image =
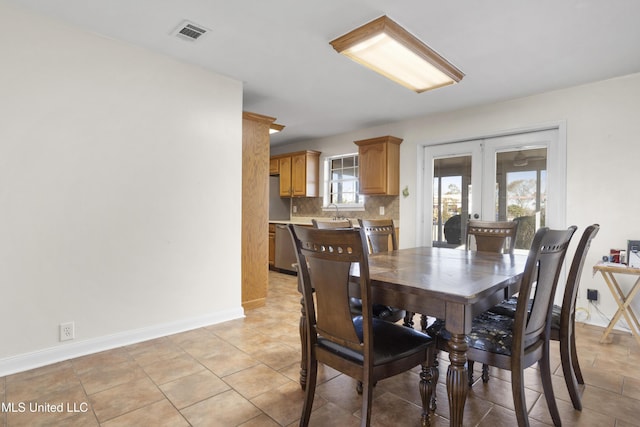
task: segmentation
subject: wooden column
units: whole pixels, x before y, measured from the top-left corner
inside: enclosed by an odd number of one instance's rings
[[[247,112],[243,112],[242,163],[242,305],[245,311],[265,305],[266,300],[268,284],[268,260],[269,256],[268,241],[268,221],[270,144],[269,129],[275,118]]]

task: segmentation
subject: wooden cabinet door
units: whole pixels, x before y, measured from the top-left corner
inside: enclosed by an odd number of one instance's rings
[[[307,184],[306,161],[307,156],[304,152],[300,154],[296,154],[291,157],[291,187],[293,192],[293,196],[307,196]],[[281,177],[282,180],[282,174]]]
[[[385,194],[387,190],[387,145],[383,143],[375,144],[360,146],[359,151],[360,175],[360,193],[365,195],[380,194]]]
[[[280,197],[291,197],[292,191],[292,157],[279,157],[280,181]]]
[[[308,150],[299,152],[289,153],[271,158],[271,171],[275,170],[273,163],[278,162],[279,175],[280,179],[279,192],[280,197],[318,197],[319,187],[319,160],[320,152]]]
[[[270,161],[270,175],[278,175],[279,173],[279,159],[277,158],[271,158]]]
[[[400,153],[399,149],[402,139],[391,136],[386,136],[354,142],[359,148],[360,194],[367,195],[399,195],[399,167]]]

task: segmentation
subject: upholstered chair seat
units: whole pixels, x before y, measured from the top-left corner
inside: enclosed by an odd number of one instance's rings
[[[468,347],[488,352],[510,356],[513,342],[513,332],[514,316],[505,316],[489,312],[485,312],[473,319],[471,332],[465,337]],[[450,341],[451,335],[446,328],[443,320],[437,319],[428,327],[426,332],[431,336],[437,337],[445,341]]]
[[[518,299],[516,297],[512,297],[507,300],[502,301],[501,303],[489,309],[489,311],[495,314],[500,315],[511,317],[514,317]],[[552,335],[557,334],[560,328],[560,322],[562,307],[554,304],[552,310],[551,330]],[[531,305],[532,301],[530,299],[529,304],[529,310],[531,309]]]

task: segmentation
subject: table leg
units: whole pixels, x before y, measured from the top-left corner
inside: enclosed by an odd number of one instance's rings
[[[607,337],[617,323],[621,316],[624,316],[635,338],[640,345],[640,323],[629,305],[631,301],[640,290],[640,278],[635,282],[629,294],[625,297],[624,293],[620,287],[613,274],[600,271],[611,292],[619,308],[618,309],[603,334],[600,340],[601,344],[605,342]]]
[[[466,365],[467,360],[466,353],[468,348],[464,334],[452,334],[451,338],[448,343],[450,364],[448,368],[446,381],[450,412],[450,426],[462,426],[463,422],[463,416],[465,403],[468,391],[467,378],[468,375]]]
[[[638,344],[640,344],[640,323],[633,310],[630,304],[640,289],[640,277],[635,283],[627,296],[623,298],[623,305],[621,308],[626,321],[628,325]]]
[[[622,314],[620,298],[620,289],[615,278],[612,274],[608,274],[601,270],[601,273],[605,282],[609,288],[612,295],[618,306],[618,309],[609,323],[602,336],[599,343],[605,343],[607,337],[612,330],[615,325]]]

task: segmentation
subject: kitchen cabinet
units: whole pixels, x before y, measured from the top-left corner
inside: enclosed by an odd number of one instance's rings
[[[316,151],[308,150],[306,151],[296,152],[272,157],[272,160],[277,158],[280,178],[280,197],[319,197],[319,160],[320,152]]]
[[[399,149],[402,139],[391,136],[385,136],[353,142],[359,147],[359,176],[360,194],[367,195],[399,195],[399,167],[400,153]]]
[[[269,171],[270,175],[278,175],[279,173],[279,159],[277,158],[271,158],[270,161],[270,169]]]
[[[279,163],[280,187],[280,192],[279,190],[280,197],[291,197],[291,183],[292,177],[291,160],[291,156],[285,156],[278,159]]]

